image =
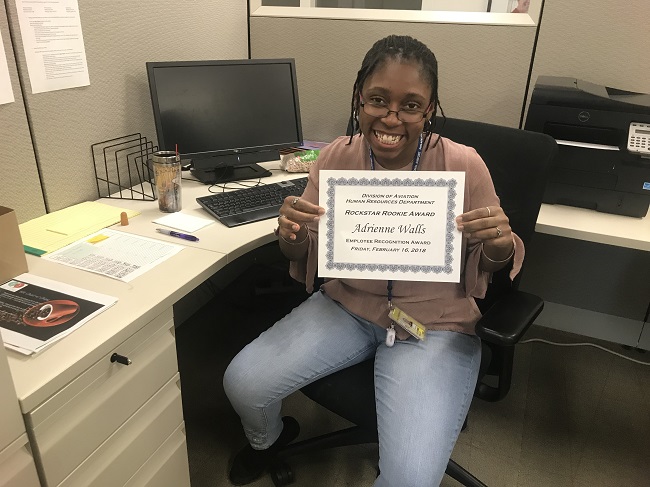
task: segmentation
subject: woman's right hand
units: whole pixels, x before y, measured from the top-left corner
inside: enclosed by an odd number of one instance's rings
[[[278,223],[278,235],[287,242],[294,243],[302,242],[302,238],[298,241],[298,233],[303,237],[306,237],[306,231],[305,224],[318,221],[320,216],[326,212],[322,207],[315,205],[299,197],[289,196],[285,198],[279,212]],[[305,235],[302,235],[304,231]]]

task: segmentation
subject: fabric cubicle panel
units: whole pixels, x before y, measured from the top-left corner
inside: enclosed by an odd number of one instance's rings
[[[535,34],[536,26],[501,26],[444,24],[316,19],[252,17],[251,22],[251,50],[253,58],[295,57],[296,63],[304,137],[309,140],[330,140],[344,133],[348,118],[352,86],[363,56],[375,41],[389,34],[411,35],[429,46],[438,59],[440,82],[439,94],[442,107],[448,116],[514,127],[518,127]]]
[[[180,2],[169,0],[135,2],[128,0],[105,2],[78,0],[90,79],[90,86],[37,94],[31,94],[14,1],[6,2],[11,23],[16,35],[18,63],[25,78],[27,112],[32,123],[35,147],[44,183],[46,201],[50,210],[56,210],[80,202],[98,198],[90,144],[134,133],[141,133],[149,139],[156,141],[145,63],[150,61],[248,58],[247,13],[246,3],[239,0]],[[9,201],[5,205],[16,207]]]
[[[20,223],[45,214],[45,206],[33,148],[15,60],[13,54],[13,47],[8,26],[8,19],[4,8],[0,8],[0,29],[10,76],[12,89],[15,101],[11,103],[0,105],[0,144],[3,148],[0,157],[0,168],[2,172],[0,179],[0,205],[13,208]]]
[[[546,0],[531,79],[531,93],[538,75],[563,76],[572,77],[601,85],[635,92],[650,93],[650,69],[646,60],[650,36],[648,21],[650,17],[650,1],[636,0],[625,3],[623,8],[616,2],[595,2],[591,0]]]

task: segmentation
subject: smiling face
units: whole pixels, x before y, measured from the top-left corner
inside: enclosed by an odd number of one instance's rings
[[[419,137],[423,130],[424,124],[431,116],[430,110],[432,91],[432,85],[422,73],[419,63],[388,59],[367,78],[360,91],[363,102],[384,106],[393,112],[382,118],[374,117],[365,113],[362,107],[359,111],[359,124],[361,132],[369,143],[378,164],[387,169],[400,169],[412,162],[417,149]],[[420,122],[404,123],[398,119],[396,112],[403,109],[416,110],[428,113]]]

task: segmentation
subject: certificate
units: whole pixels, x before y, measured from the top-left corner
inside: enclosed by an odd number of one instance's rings
[[[320,175],[319,203],[326,211],[319,221],[319,273],[321,277],[451,282],[460,282],[462,233],[457,230],[455,219],[463,210],[465,173],[456,171],[399,171],[381,172],[334,170],[321,170]]]

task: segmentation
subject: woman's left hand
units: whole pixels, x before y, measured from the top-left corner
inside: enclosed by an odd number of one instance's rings
[[[457,228],[469,238],[478,240],[483,243],[483,251],[489,259],[496,261],[500,261],[512,254],[514,243],[512,234],[512,230],[509,223],[509,219],[501,207],[497,206],[490,206],[472,210],[466,213],[461,214],[456,218]]]

